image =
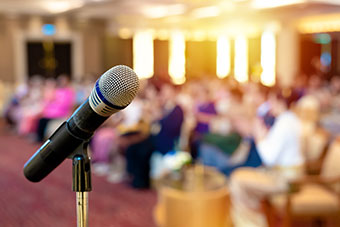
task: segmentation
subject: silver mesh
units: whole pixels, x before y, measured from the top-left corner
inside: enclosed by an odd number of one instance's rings
[[[124,107],[130,104],[136,95],[138,91],[139,85],[139,80],[137,75],[132,69],[127,66],[123,65],[119,65],[113,67],[104,73],[99,80],[99,88],[104,97],[111,103],[117,106]]]

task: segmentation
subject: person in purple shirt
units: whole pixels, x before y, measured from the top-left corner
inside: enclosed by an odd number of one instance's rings
[[[204,91],[199,93],[199,99],[196,108],[196,115],[197,123],[194,131],[198,134],[204,134],[209,132],[209,124],[211,120],[215,115],[216,117],[217,112],[215,108],[215,104],[209,97],[208,90],[202,90]]]
[[[198,149],[203,135],[209,133],[210,129],[209,125],[211,121],[217,114],[214,101],[209,97],[209,92],[206,88],[202,87],[201,86],[202,91],[197,94],[199,99],[196,106],[195,112],[196,122],[197,122],[192,134],[190,137],[190,147],[191,153],[194,158],[196,158],[198,154]]]

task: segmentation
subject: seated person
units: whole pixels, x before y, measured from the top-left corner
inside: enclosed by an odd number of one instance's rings
[[[223,119],[230,122],[231,130],[227,133],[223,133],[223,131],[219,131],[207,134],[202,137],[199,147],[199,158],[203,164],[216,167],[220,171],[228,175],[235,169],[242,166],[247,166],[256,167],[262,164],[261,160],[258,154],[253,140],[249,132],[251,128],[248,114],[248,110],[242,100],[243,94],[241,90],[233,88],[230,92],[229,107],[225,115],[223,113]],[[264,104],[258,108],[258,115],[268,124],[272,120],[269,112],[269,108],[263,108]],[[260,97],[264,95],[259,92]]]
[[[65,75],[60,75],[57,79],[57,87],[53,93],[45,100],[43,106],[42,117],[39,119],[37,131],[37,142],[42,142],[45,138],[45,132],[48,124],[51,120],[58,119],[65,119],[71,115],[73,109],[74,99],[74,93],[73,89],[69,84],[69,78]]]
[[[303,158],[300,149],[300,123],[296,115],[290,109],[291,105],[296,101],[297,97],[293,92],[285,92],[277,91],[269,100],[272,109],[272,113],[276,118],[273,126],[269,129],[265,125],[263,120],[257,119],[254,125],[253,135],[255,139],[257,149],[264,164],[267,169],[261,168],[239,168],[231,174],[230,188],[233,207],[232,214],[235,227],[266,226],[266,222],[264,217],[259,210],[261,200],[266,196],[281,192],[287,190],[287,181],[292,178],[296,177],[302,173]]]
[[[190,150],[193,157],[196,158],[198,154],[199,145],[201,138],[202,140],[203,135],[210,132],[210,126],[212,121],[217,114],[216,110],[215,103],[208,89],[201,85],[197,89],[197,94],[195,94],[195,99],[197,99],[196,104],[194,110],[194,114],[196,122],[196,125],[190,137]]]
[[[29,89],[30,81],[27,83],[25,83],[18,86],[15,90],[14,94],[10,98],[7,103],[4,107],[4,111],[3,115],[5,120],[5,123],[12,129],[16,129],[17,126],[20,121],[21,116],[20,115],[22,107],[21,106],[22,102],[25,98],[29,92]]]
[[[21,117],[20,121],[18,123],[18,131],[20,135],[29,135],[36,132],[39,117],[41,116],[42,108],[42,103],[44,99],[45,89],[49,89],[53,92],[55,86],[49,86],[51,81],[54,85],[55,80],[47,80],[44,82],[39,76],[30,80],[29,89],[27,94],[24,99],[22,99],[21,105],[21,109],[20,113]]]
[[[177,96],[174,88],[165,84],[155,102],[159,101],[164,108],[163,110],[158,109],[156,105],[142,105],[148,102],[144,98],[142,103],[138,105],[144,109],[139,109],[138,114],[139,118],[138,122],[132,121],[139,124],[130,124],[125,118],[124,125],[137,126],[137,128],[133,127],[130,127],[130,131],[126,131],[119,137],[119,146],[126,156],[127,172],[131,180],[132,186],[136,188],[145,188],[149,187],[150,158],[153,152],[156,152],[162,156],[175,148],[176,141],[178,141],[181,129],[181,125],[183,121],[183,110],[177,102]],[[154,123],[150,135],[149,128],[150,124],[146,121],[156,119],[148,119],[146,115],[148,115],[149,111],[156,112],[161,112],[162,116]],[[129,114],[124,112],[125,117],[129,117],[131,121],[133,116],[137,115],[132,113],[137,111],[136,101],[133,101],[134,108],[127,108],[131,113]],[[117,130],[121,131],[122,127],[120,125]]]
[[[133,145],[127,149],[127,163],[128,169],[134,177],[134,180],[143,183],[143,181],[137,177],[144,177],[144,182],[148,183],[149,173],[151,167],[151,177],[156,178],[163,172],[158,167],[162,165],[163,156],[176,148],[181,133],[181,129],[184,117],[184,113],[180,103],[179,98],[174,88],[165,84],[160,93],[159,99],[161,106],[165,107],[164,110],[158,110],[153,107],[153,111],[157,111],[162,112],[162,116],[154,122],[151,131],[151,135],[138,143]],[[145,164],[151,160],[151,166]],[[136,166],[142,167],[138,171],[136,170]],[[140,156],[140,159],[136,158]]]

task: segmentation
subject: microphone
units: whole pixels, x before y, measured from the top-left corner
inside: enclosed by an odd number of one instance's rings
[[[51,172],[79,147],[84,141],[88,141],[92,136],[95,130],[108,118],[113,114],[127,107],[132,101],[136,95],[139,87],[139,80],[135,72],[127,66],[120,65],[112,68],[107,71],[97,80],[93,89],[89,97],[73,114],[69,119],[60,126],[53,134],[24,165],[24,174],[27,179],[33,182],[39,182]]]

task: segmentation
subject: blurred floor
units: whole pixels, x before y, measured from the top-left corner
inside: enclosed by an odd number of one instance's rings
[[[75,194],[71,189],[71,185],[72,181],[71,176],[72,169],[70,160],[67,160],[45,179],[39,183],[32,183],[24,178],[22,170],[24,164],[39,146],[31,144],[26,140],[17,136],[12,135],[0,126],[0,226],[3,227],[61,227],[76,226]],[[135,190],[124,184],[110,184],[104,178],[93,175],[92,185],[94,190],[90,193],[89,202],[89,226],[114,227],[155,227],[152,216],[153,208],[156,202],[156,193],[152,191],[145,191]]]

